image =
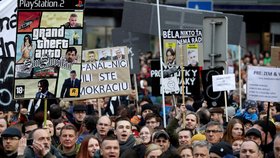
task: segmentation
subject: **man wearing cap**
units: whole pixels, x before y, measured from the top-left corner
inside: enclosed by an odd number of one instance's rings
[[[141,121],[137,124],[140,126],[144,126],[145,124],[145,118],[148,113],[154,113],[154,108],[152,104],[148,103],[147,103],[142,106],[141,107]]]
[[[224,110],[222,108],[218,107],[214,107],[209,109],[211,120],[211,121],[215,121],[220,123],[221,124],[225,123],[224,122],[223,118]]]
[[[74,124],[78,131],[79,131],[79,130],[84,119],[86,115],[87,107],[83,105],[75,105],[73,108],[73,112],[74,122],[71,122]]]
[[[230,156],[229,155],[233,156],[233,152],[232,147],[229,143],[223,141],[221,142],[220,142],[211,146],[209,153],[209,156],[212,158],[212,157],[215,158],[222,158],[226,156]]]
[[[19,142],[21,138],[21,131],[14,127],[10,127],[5,130],[4,130],[2,134],[1,133],[2,140],[4,151],[4,153],[0,153],[2,154],[0,156],[4,156],[6,158],[16,158],[18,154],[17,151],[17,150],[19,146]]]
[[[250,129],[246,132],[245,137],[246,140],[250,140],[254,141],[260,146],[262,142],[261,138],[262,139],[261,133],[258,129],[254,128],[252,128]]]
[[[153,136],[153,143],[154,143],[160,146],[163,152],[162,155],[162,157],[172,157],[176,156],[176,152],[174,148],[170,145],[170,138],[167,132],[163,130],[161,130],[156,132],[155,132]]]

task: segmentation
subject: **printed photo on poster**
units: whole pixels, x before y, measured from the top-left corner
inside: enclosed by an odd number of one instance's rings
[[[35,47],[35,42],[32,41],[32,35],[30,34],[18,34],[17,39],[17,46],[16,63],[19,64],[23,64],[25,60],[29,59],[30,60],[33,55]]]
[[[103,50],[98,50],[98,52],[99,60],[102,61],[111,60],[112,55],[111,54],[111,49],[101,49]]]
[[[18,15],[18,24],[17,26],[18,32],[32,32],[33,27],[34,28],[38,28],[40,24],[41,12],[19,12]]]
[[[17,99],[60,98],[78,98],[81,84],[80,77],[81,79],[82,47],[83,43],[82,39],[83,29],[83,18],[84,20],[82,3],[77,4],[70,1],[62,1],[54,3],[50,3],[46,6],[38,5],[32,7],[23,5],[29,3],[35,3],[31,0],[25,0],[24,3],[20,0],[18,0],[18,14],[17,37],[17,46],[15,64],[14,98]],[[47,0],[43,0],[42,2],[47,2]],[[78,11],[77,8],[81,8]],[[53,7],[48,6],[54,5]]]
[[[65,38],[69,39],[69,44],[72,45],[81,45],[82,43],[82,37],[83,39],[82,34],[82,30],[80,29],[66,29],[65,32]]]
[[[198,58],[198,44],[187,44],[187,53],[188,63],[187,61],[188,66],[194,66],[192,67],[198,66],[199,63]]]
[[[113,58],[113,60],[120,60],[125,59],[124,50],[124,48],[115,48],[117,49],[113,49],[113,54],[112,52]]]

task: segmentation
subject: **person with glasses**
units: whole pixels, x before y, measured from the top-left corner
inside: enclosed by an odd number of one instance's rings
[[[101,143],[102,141],[102,140],[106,137],[108,132],[111,128],[111,121],[109,117],[107,116],[101,116],[98,120],[96,125],[97,133],[95,135],[98,139]]]
[[[6,158],[16,158],[18,154],[17,149],[18,149],[20,140],[22,135],[19,129],[12,127],[10,127],[5,130],[4,130],[2,134],[1,133],[2,140],[4,151],[4,153],[0,153],[2,154],[0,156],[4,156]]]
[[[219,122],[211,121],[206,125],[205,136],[206,134],[206,139],[208,142],[209,143],[214,144],[218,143],[222,140],[224,132],[223,126],[222,126]]]
[[[153,113],[148,113],[145,118],[145,126],[146,126],[153,129],[157,127],[160,127],[161,119],[157,114]]]

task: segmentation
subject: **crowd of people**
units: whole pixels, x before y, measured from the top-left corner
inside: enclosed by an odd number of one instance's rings
[[[227,109],[222,105],[215,107],[208,106],[205,100],[196,100],[189,96],[185,98],[177,97],[177,103],[172,105],[171,97],[166,96],[165,100],[170,109],[166,113],[168,126],[164,127],[161,103],[152,96],[149,87],[151,83],[150,76],[152,52],[148,52],[140,56],[141,73],[137,74],[138,88],[133,87],[130,95],[110,97],[77,101],[54,101],[48,108],[48,112],[45,118],[44,108],[37,108],[33,113],[28,112],[28,102],[20,102],[20,110],[13,112],[0,109],[0,132],[1,136],[0,157],[11,158],[23,157],[28,158],[115,158],[177,158],[232,158],[236,157],[245,158],[280,158],[280,119],[280,103],[258,102],[246,99],[244,93],[241,97],[238,89],[228,95],[229,104]],[[246,86],[246,66],[255,65],[257,57],[251,54],[246,54],[242,61],[242,84]],[[266,65],[269,66],[269,60],[266,54],[263,59],[258,60],[257,65],[266,59]],[[238,79],[238,65],[233,65]],[[228,119],[224,113],[228,111]]]

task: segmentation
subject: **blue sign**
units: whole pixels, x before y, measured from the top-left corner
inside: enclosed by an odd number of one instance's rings
[[[207,10],[212,11],[213,9],[213,4],[212,0],[196,0],[198,1],[192,0],[188,0],[187,4],[187,8],[190,8],[202,10]]]

